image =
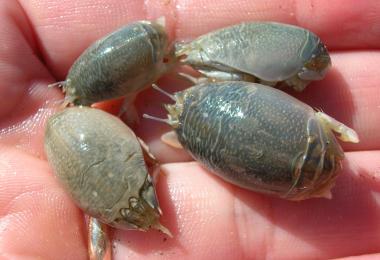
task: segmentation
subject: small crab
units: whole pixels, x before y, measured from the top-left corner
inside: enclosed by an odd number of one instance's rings
[[[188,43],[176,43],[176,55],[183,64],[190,66],[213,81],[218,80],[237,80],[255,82],[273,86],[279,83],[285,83],[298,91],[302,91],[311,81],[323,79],[331,64],[330,58],[326,47],[314,33],[302,28],[290,25],[272,22],[247,22],[217,30],[204,35]]]
[[[301,200],[313,197],[331,197],[330,189],[334,185],[337,174],[344,156],[343,150],[336,140],[333,132],[339,133],[339,138],[343,141],[355,143],[359,141],[357,134],[351,129],[324,113],[314,111],[311,107],[283,92],[277,89],[259,84],[240,81],[220,82],[199,84],[173,95],[167,94],[177,103],[165,106],[168,112],[168,119],[160,119],[145,114],[144,117],[162,121],[170,125],[175,131],[163,136],[164,141],[176,147],[183,147],[197,160],[201,162],[210,170],[227,181],[247,189],[291,200]]]
[[[54,115],[48,120],[45,135],[45,149],[49,163],[52,167],[56,175],[66,190],[81,209],[87,214],[98,220],[90,220],[89,231],[90,242],[89,255],[98,255],[107,252],[106,234],[101,222],[120,229],[134,229],[144,231],[151,229],[157,229],[170,236],[170,231],[159,223],[161,212],[156,195],[153,183],[144,160],[144,155],[155,167],[157,163],[150,153],[141,144],[133,132],[118,118],[95,108],[83,107],[70,107]]]
[[[137,116],[133,103],[137,93],[144,89],[173,67],[174,63],[174,56],[173,49],[169,47],[168,39],[165,29],[165,23],[164,18],[160,18],[156,21],[140,21],[129,24],[113,32],[94,43],[81,54],[71,67],[65,81],[55,83],[48,86],[61,86],[63,90],[66,94],[65,99],[65,104],[70,103],[77,105],[89,106],[93,103],[125,96],[125,102],[120,114],[129,113],[131,122],[137,121]]]

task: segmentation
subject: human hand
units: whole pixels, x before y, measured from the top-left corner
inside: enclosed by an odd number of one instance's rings
[[[174,238],[170,239],[155,231],[146,232],[114,230],[113,235],[114,259],[146,257],[171,259],[186,258],[197,259],[220,258],[272,258],[277,259],[346,257],[356,255],[375,259],[380,250],[380,201],[380,130],[380,95],[378,85],[380,78],[377,68],[380,61],[380,29],[380,7],[376,0],[359,2],[337,1],[229,1],[169,0],[93,1],[0,0],[0,130],[0,253],[3,258],[85,259],[87,254],[86,233],[82,212],[77,208],[58,183],[45,158],[43,150],[44,122],[54,111],[63,94],[57,89],[47,89],[47,84],[64,79],[69,68],[77,56],[96,39],[131,21],[156,18],[165,15],[167,22],[168,32],[173,39],[190,39],[211,30],[243,21],[270,20],[296,24],[309,29],[321,37],[331,52],[333,67],[324,81],[310,84],[303,93],[295,96],[322,110],[358,131],[361,143],[353,145],[343,144],[347,155],[331,200],[313,199],[301,202],[291,202],[240,189],[223,181],[204,170],[184,152],[168,147],[160,142],[159,137],[169,127],[157,122],[142,119],[136,133],[150,145],[152,151],[163,163],[163,174],[158,181],[157,190],[163,214],[162,223],[172,231]],[[170,101],[150,89],[140,94],[137,103],[140,114],[165,115],[161,104]],[[158,84],[170,92],[188,86],[183,82],[170,76],[161,79]],[[111,110],[112,103],[103,107]]]

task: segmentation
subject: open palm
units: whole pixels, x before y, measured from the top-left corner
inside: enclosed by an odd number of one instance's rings
[[[157,122],[142,119],[135,132],[150,145],[152,151],[163,163],[163,172],[157,184],[157,190],[163,212],[162,223],[172,231],[174,238],[170,239],[155,231],[144,233],[136,231],[113,231],[113,246],[116,259],[144,257],[172,259],[185,258],[203,259],[216,258],[268,258],[283,259],[306,258],[335,258],[361,255],[370,258],[380,257],[380,108],[380,74],[378,70],[380,61],[380,5],[377,0],[359,1],[287,1],[281,0],[267,1],[255,0],[225,1],[183,0],[132,0],[128,1],[108,0],[65,0],[0,0],[0,225],[0,257],[7,259],[41,258],[46,259],[86,259],[86,229],[82,212],[76,207],[58,183],[47,162],[43,150],[43,135],[45,121],[56,109],[63,94],[57,89],[48,89],[47,84],[64,79],[69,68],[78,55],[95,40],[123,25],[135,20],[152,19],[165,16],[170,37],[177,40],[189,39],[214,29],[244,21],[267,20],[296,24],[311,30],[321,37],[331,52],[333,67],[325,80],[310,85],[303,93],[295,95],[314,107],[319,108],[358,131],[360,144],[343,146],[347,152],[343,170],[333,191],[333,200],[313,199],[301,202],[291,202],[246,191],[224,182],[206,171],[183,151],[168,147],[160,142],[159,137],[169,127]],[[149,89],[140,94],[137,103],[140,114],[164,115],[161,103],[170,102],[167,98]],[[186,83],[169,75],[158,83],[170,92],[185,87]],[[113,104],[108,103],[102,107],[113,111]]]

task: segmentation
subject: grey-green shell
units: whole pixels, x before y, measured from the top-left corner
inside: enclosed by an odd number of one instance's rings
[[[168,39],[163,27],[156,23],[145,21],[141,21],[127,25],[99,40],[89,47],[75,62],[70,69],[64,85],[68,101],[72,102],[77,105],[89,105],[96,102],[115,98],[135,93],[156,80],[169,69],[169,65],[165,63],[165,58],[168,53]]]
[[[318,80],[323,78],[330,64],[330,59],[324,45],[316,35],[308,30],[298,27],[285,24],[270,22],[252,22],[250,23],[244,23],[228,27],[203,35],[196,39],[188,43],[182,44],[177,44],[176,51],[178,56],[184,55],[182,62],[206,74],[212,70],[233,73],[242,73],[251,75],[265,82],[279,82],[289,80],[295,80],[304,77],[304,80]],[[309,71],[304,71],[305,64],[314,58],[320,56],[324,56],[327,60],[323,63],[326,66],[323,70],[313,73]]]
[[[65,109],[49,118],[46,128],[45,137],[45,149],[48,160],[56,175],[77,204],[82,209],[88,214],[106,223],[118,228],[130,229],[139,228],[144,229],[146,220],[144,214],[152,219],[159,217],[159,209],[153,185],[147,171],[140,145],[133,132],[117,118],[101,110],[84,107],[72,107]],[[141,205],[137,219],[127,218],[122,211],[131,211]]]
[[[224,179],[241,187],[256,191],[290,199],[303,199],[314,196],[320,196],[319,192],[327,185],[335,179],[336,171],[343,156],[343,152],[330,130],[325,128],[318,120],[312,108],[279,90],[259,84],[243,82],[231,82],[213,83],[198,85],[177,94],[178,99],[183,101],[175,130],[183,147],[191,153],[194,158],[200,161],[215,173]],[[297,165],[301,166],[300,162],[304,162],[298,179],[295,173]],[[326,152],[322,152],[322,146],[326,148]],[[321,172],[316,171],[320,165]]]

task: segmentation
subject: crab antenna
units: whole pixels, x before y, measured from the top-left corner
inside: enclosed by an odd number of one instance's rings
[[[53,84],[48,84],[48,88],[59,87],[60,88],[64,86],[65,82],[66,81],[58,81],[60,82],[51,83]]]
[[[143,118],[145,118],[153,120],[160,122],[167,123],[165,124],[171,125],[170,120],[168,119],[164,119],[152,116],[147,114],[143,114]]]
[[[183,78],[191,82],[191,83],[196,84],[202,83],[207,80],[205,79],[207,78],[197,78],[190,75],[186,73],[178,72],[178,75]]]
[[[174,101],[177,101],[174,95],[171,94],[165,91],[159,87],[157,86],[159,85],[153,84],[152,83],[152,88],[167,96]]]

